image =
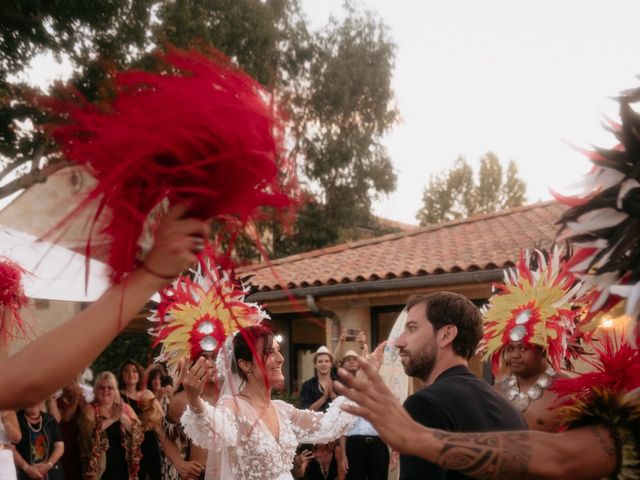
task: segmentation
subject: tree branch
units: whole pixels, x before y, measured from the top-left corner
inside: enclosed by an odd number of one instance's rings
[[[64,160],[61,160],[45,167],[20,176],[0,188],[0,198],[4,198],[14,193],[32,186],[38,183],[44,183],[50,175],[68,166],[72,166],[72,163]]]

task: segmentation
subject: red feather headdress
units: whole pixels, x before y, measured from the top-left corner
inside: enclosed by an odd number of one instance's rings
[[[550,389],[558,395],[557,403],[561,405],[572,404],[576,401],[588,399],[596,387],[603,390],[622,394],[630,392],[640,387],[640,351],[634,348],[616,332],[601,335],[599,345],[594,341],[595,356],[591,359],[588,355],[581,358],[592,366],[593,370],[573,378],[557,378]]]
[[[203,352],[217,352],[233,334],[247,327],[259,324],[268,316],[258,304],[246,302],[244,298],[248,293],[248,288],[235,278],[233,271],[228,271],[216,267],[210,251],[203,254],[198,268],[189,275],[181,276],[171,285],[164,288],[161,292],[161,303],[148,319],[156,324],[149,332],[155,337],[153,346],[162,345],[162,350],[156,361],[166,362],[173,375],[181,358],[195,359]]]
[[[213,218],[228,220],[227,227],[237,234],[251,218],[255,218],[261,206],[283,207],[290,205],[289,188],[296,187],[292,169],[283,153],[283,128],[268,92],[247,74],[231,64],[227,58],[217,52],[208,57],[196,52],[173,49],[159,57],[166,69],[159,73],[132,70],[114,73],[112,81],[113,96],[108,102],[97,105],[88,102],[76,93],[60,99],[46,99],[54,114],[66,119],[66,123],[54,125],[52,133],[67,159],[87,168],[97,181],[96,186],[58,227],[71,220],[80,210],[97,203],[98,207],[90,229],[86,250],[87,257],[91,254],[91,243],[97,227],[102,228],[111,241],[108,262],[112,270],[112,281],[117,282],[135,267],[140,248],[139,242],[147,216],[167,198],[170,203],[185,202],[191,205],[191,214],[204,219]]]
[[[24,293],[21,281],[23,274],[27,272],[21,267],[15,263],[3,257],[0,262],[0,338],[5,341],[14,336],[19,331],[24,331],[25,326],[21,314],[21,308],[28,304],[28,300]],[[6,319],[5,312],[7,308],[11,316]]]
[[[564,362],[568,363],[578,343],[578,324],[580,309],[575,301],[575,294],[579,287],[574,276],[565,268],[562,249],[555,247],[546,261],[543,251],[522,252],[515,268],[504,270],[505,283],[494,285],[495,292],[484,309],[484,333],[482,344],[484,351],[484,360],[491,359],[493,372],[497,374],[503,348],[511,342],[519,342],[544,349],[549,361],[555,370],[559,370]],[[537,268],[531,268],[532,256],[537,260]]]

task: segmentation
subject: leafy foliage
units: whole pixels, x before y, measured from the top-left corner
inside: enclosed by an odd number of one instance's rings
[[[145,367],[148,363],[149,359],[149,351],[151,343],[151,336],[144,334],[131,334],[126,333],[118,335],[92,364],[90,369],[96,374],[107,370],[117,375],[120,367],[123,362],[129,359],[135,360]]]
[[[298,0],[109,0],[91,3],[68,0],[64,1],[11,1],[0,13],[0,86],[0,198],[41,181],[67,164],[47,137],[29,126],[46,121],[43,114],[30,100],[35,92],[23,80],[25,70],[37,54],[51,53],[70,62],[73,69],[73,83],[89,99],[98,100],[108,93],[104,81],[110,68],[134,66],[145,69],[154,68],[152,48],[170,43],[180,47],[213,45],[233,59],[273,93],[275,98],[287,109],[289,154],[298,160],[304,187],[309,193],[309,203],[302,208],[291,237],[285,237],[277,226],[259,226],[260,231],[269,230],[272,241],[267,247],[272,257],[339,242],[345,229],[363,226],[376,227],[370,215],[371,199],[394,190],[396,178],[389,158],[380,140],[397,119],[391,86],[395,47],[381,21],[371,13],[357,11],[348,1],[345,5],[345,18],[339,21],[333,17],[321,31],[311,32]],[[18,171],[18,178],[9,180]]]
[[[455,163],[454,167],[447,172],[431,176],[429,183],[423,194],[423,206],[418,212],[416,216],[421,225],[428,225],[467,217],[476,214],[493,212],[523,205],[526,200],[526,184],[518,176],[517,166],[513,160],[509,161],[505,174],[499,159],[495,154],[489,152],[481,158],[478,178],[476,183],[473,169],[463,157],[459,157]]]

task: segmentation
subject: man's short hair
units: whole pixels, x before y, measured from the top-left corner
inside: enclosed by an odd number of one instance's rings
[[[453,350],[458,355],[466,359],[472,358],[483,335],[483,327],[482,318],[479,310],[468,298],[455,293],[443,291],[424,295],[414,295],[407,300],[406,307],[407,311],[416,306],[425,305],[424,313],[427,319],[433,326],[435,332],[447,325],[453,325],[457,327],[458,332],[452,343]]]

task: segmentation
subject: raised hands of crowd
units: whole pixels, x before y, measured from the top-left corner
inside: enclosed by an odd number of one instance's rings
[[[293,474],[295,478],[300,478],[304,477],[307,468],[309,463],[314,456],[313,450],[308,449],[303,450],[294,457],[294,463]]]

